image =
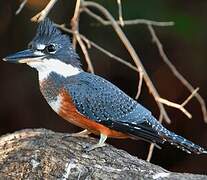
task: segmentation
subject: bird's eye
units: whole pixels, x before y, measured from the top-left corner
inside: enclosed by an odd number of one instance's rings
[[[55,53],[56,51],[56,49],[55,45],[51,44],[47,46],[45,47],[47,48],[45,48],[48,53]]]

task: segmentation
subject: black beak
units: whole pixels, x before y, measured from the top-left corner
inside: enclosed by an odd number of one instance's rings
[[[28,63],[28,62],[40,60],[44,55],[42,52],[38,51],[36,52],[30,49],[26,49],[28,50],[21,51],[14,54],[8,56],[2,59],[5,61],[11,62],[14,63]]]

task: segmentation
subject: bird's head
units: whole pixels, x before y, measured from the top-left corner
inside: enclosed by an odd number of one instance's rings
[[[48,17],[44,21],[40,22],[35,36],[28,46],[28,49],[24,50],[8,56],[2,60],[15,63],[25,63],[30,66],[38,70],[40,75],[45,76],[39,78],[46,78],[44,77],[53,71],[66,76],[71,74],[72,75],[78,73],[81,69],[81,65],[78,56],[73,48],[69,38],[67,35],[62,34],[60,30],[56,28],[52,21],[50,21]]]

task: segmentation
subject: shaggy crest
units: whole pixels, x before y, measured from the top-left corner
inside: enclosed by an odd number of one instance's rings
[[[35,37],[33,39],[30,44],[33,49],[37,49],[38,45],[42,45],[41,44],[46,46],[52,44],[53,44],[57,47],[57,51],[53,56],[52,58],[57,58],[68,64],[72,64],[77,66],[80,67],[81,65],[79,59],[79,57],[73,48],[68,35],[62,34],[62,33],[54,24],[49,18],[45,18],[44,20],[39,23]],[[47,58],[51,58],[52,55],[49,57]]]

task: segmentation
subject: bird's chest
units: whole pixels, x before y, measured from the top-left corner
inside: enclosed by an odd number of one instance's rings
[[[40,84],[40,90],[47,102],[51,107],[54,111],[58,113],[61,106],[62,100],[60,96],[61,90],[64,86],[63,83],[59,83],[62,82],[55,79],[48,78],[44,80],[39,82]]]
[[[85,124],[90,124],[90,120],[86,117],[79,113],[74,103],[73,104],[72,96],[71,98],[69,91],[64,88],[64,84],[60,84],[53,80],[49,79],[48,79],[41,82],[40,83],[40,89],[43,95],[50,106],[54,111],[64,119],[71,123],[83,128],[88,128],[86,127],[90,126]],[[90,128],[88,129],[92,129],[94,128]]]

